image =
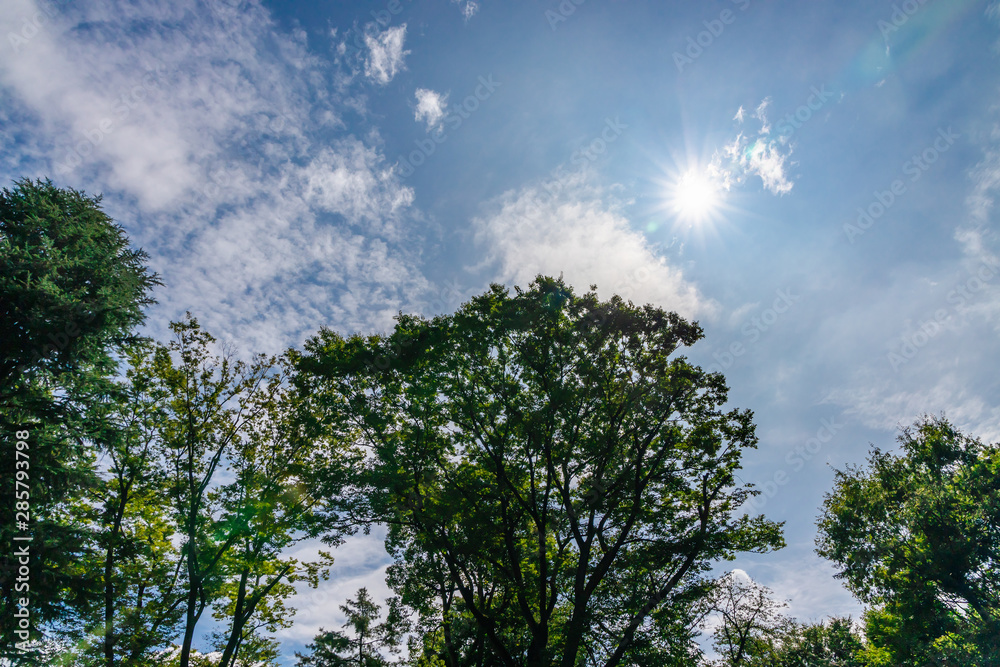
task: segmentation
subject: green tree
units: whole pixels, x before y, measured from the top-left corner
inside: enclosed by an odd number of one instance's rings
[[[403,636],[409,631],[410,626],[399,598],[395,597],[388,599],[389,608],[385,621],[378,623],[381,608],[370,596],[365,587],[359,589],[354,600],[348,600],[340,608],[348,618],[343,628],[350,628],[350,633],[335,631],[321,631],[307,648],[311,652],[307,655],[297,654],[299,667],[347,667],[354,665],[361,667],[385,667],[393,663],[383,655],[383,651],[398,654]]]
[[[1000,665],[1000,448],[962,434],[944,418],[925,417],[899,435],[900,451],[896,454],[873,449],[866,468],[853,467],[837,473],[835,488],[826,498],[819,522],[818,553],[835,562],[848,589],[872,607],[866,614],[866,631],[873,663],[899,666],[935,664]]]
[[[806,624],[791,621],[776,638],[773,663],[764,663],[772,667],[865,667],[869,664],[865,657],[865,642],[855,629],[851,618],[833,618],[826,622]]]
[[[303,562],[281,554],[297,542],[327,532],[327,542],[337,544],[343,524],[335,515],[325,516],[309,482],[311,465],[324,460],[324,472],[336,469],[336,441],[310,440],[307,432],[296,426],[306,420],[291,418],[293,392],[287,391],[287,365],[259,354],[248,362],[237,359],[229,348],[214,354],[215,341],[190,315],[186,321],[171,324],[176,337],[166,346],[157,346],[152,370],[167,396],[158,432],[174,522],[180,535],[184,578],[183,633],[179,658],[180,667],[189,666],[196,626],[211,605],[226,629],[217,637],[223,652],[221,667],[233,666],[241,649],[274,658],[274,647],[252,632],[261,626],[273,629],[288,624],[292,611],[281,602],[294,591],[290,584],[303,578],[314,587],[332,560],[325,552],[317,562]],[[317,488],[336,494],[336,488],[327,477]]]
[[[834,618],[818,623],[800,623],[784,614],[782,610],[787,604],[774,599],[772,590],[738,573],[729,573],[715,582],[714,592],[706,606],[716,622],[713,645],[720,658],[710,664],[716,667],[867,667],[865,644],[850,618]]]
[[[101,428],[91,407],[106,395],[116,367],[115,354],[133,341],[157,278],[145,269],[146,253],[130,248],[125,232],[101,210],[100,200],[76,191],[59,189],[50,182],[24,179],[0,193],[0,314],[5,325],[0,333],[0,459],[0,540],[10,546],[18,529],[14,512],[15,491],[27,491],[30,505],[30,592],[25,596],[15,591],[16,561],[6,549],[0,560],[0,650],[9,651],[16,638],[15,602],[27,596],[32,619],[32,637],[39,637],[39,627],[50,623],[70,630],[80,622],[77,612],[101,594],[83,546],[90,543],[75,519],[73,504],[94,484],[93,453],[87,445],[88,435]],[[27,461],[31,466],[25,480],[16,479],[15,433],[27,431]],[[23,480],[28,488],[14,486]]]
[[[360,442],[372,451],[368,491],[374,518],[389,525],[388,545],[411,597],[422,597],[441,628],[440,591],[456,592],[458,617],[469,618],[486,643],[477,665],[560,665],[689,664],[691,634],[673,632],[689,625],[691,608],[707,591],[702,575],[717,561],[743,551],[763,551],[783,545],[779,526],[760,517],[734,515],[753,491],[735,479],[743,451],[756,445],[750,412],[721,410],[728,393],[722,377],[693,366],[674,352],[702,337],[701,328],[653,306],[638,307],[617,298],[601,303],[593,292],[579,297],[560,280],[539,277],[528,290],[511,295],[498,284],[451,315],[428,319],[401,315],[391,335],[345,339],[326,329],[308,343],[300,365],[304,393],[332,415],[349,411]],[[451,646],[438,657],[450,665],[467,648]],[[445,579],[423,584],[428,566]]]
[[[160,458],[158,431],[164,417],[165,392],[152,373],[152,345],[144,344],[128,350],[125,378],[108,406],[104,429],[95,436],[102,453],[102,481],[97,490],[95,501],[99,514],[95,533],[102,560],[103,615],[94,628],[103,667],[146,664],[155,649],[165,644],[173,635],[180,617],[182,559],[171,538],[177,530],[163,501],[167,493],[165,472]]]
[[[231,667],[239,654],[243,662],[256,662],[276,654],[277,644],[259,637],[257,630],[265,628],[271,632],[290,625],[294,609],[285,607],[283,601],[294,593],[293,583],[304,581],[315,588],[320,578],[326,578],[333,558],[321,550],[317,561],[301,561],[284,555],[288,548],[304,540],[322,536],[328,545],[338,545],[354,528],[350,522],[325,512],[320,498],[312,491],[309,481],[318,467],[328,472],[341,464],[337,441],[312,437],[302,425],[294,392],[286,385],[290,367],[283,359],[264,390],[250,393],[241,401],[249,416],[240,437],[236,439],[228,459],[229,472],[234,478],[211,495],[224,513],[225,532],[240,535],[225,554],[222,565],[227,579],[213,615],[229,627],[219,637],[218,647],[223,653],[218,667]],[[325,490],[329,492],[330,475],[325,476]],[[340,468],[340,478],[347,479],[346,469]],[[257,637],[253,647],[246,640]]]

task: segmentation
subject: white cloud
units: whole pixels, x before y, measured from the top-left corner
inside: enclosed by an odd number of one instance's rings
[[[777,145],[773,142],[757,142],[749,149],[749,160],[746,166],[750,172],[754,173],[760,177],[765,188],[775,194],[785,194],[791,191],[793,184],[787,177],[785,171],[785,163],[787,156],[781,153]]]
[[[765,98],[753,112],[752,117],[760,122],[761,126],[755,138],[740,131],[733,140],[715,152],[707,169],[708,175],[722,188],[727,190],[744,185],[750,176],[756,176],[760,178],[765,189],[776,195],[784,195],[791,191],[794,184],[787,175],[787,163],[791,153],[791,147],[782,146],[781,142],[770,138],[771,127],[767,119],[767,111],[771,102],[770,98]],[[732,120],[742,125],[747,117],[746,110],[741,106]]]
[[[986,149],[984,157],[971,172],[973,187],[966,201],[970,219],[968,223],[956,230],[956,237],[963,246],[966,253],[973,262],[996,262],[996,256],[990,247],[997,244],[997,235],[995,231],[996,207],[997,194],[1000,193],[1000,124],[996,124],[993,129],[991,138],[993,143]]]
[[[305,198],[311,203],[326,211],[339,214],[352,223],[362,222],[384,229],[399,211],[412,203],[414,195],[412,189],[398,184],[392,167],[384,167],[382,158],[374,149],[364,145],[353,136],[337,143],[334,148],[325,148],[300,172],[305,184]]]
[[[596,283],[604,299],[615,293],[638,303],[651,303],[690,317],[715,311],[716,305],[702,297],[694,286],[685,280],[681,270],[668,264],[643,235],[633,229],[616,204],[607,202],[601,190],[591,185],[584,174],[568,174],[516,191],[507,192],[492,204],[495,211],[474,221],[477,240],[488,249],[488,261],[494,266],[498,281],[526,285],[538,274],[561,275],[580,291]]]
[[[746,317],[760,306],[760,301],[747,303],[733,310],[728,319],[729,326],[733,327],[737,327],[744,322]]]
[[[415,94],[417,102],[415,113],[415,119],[418,123],[422,121],[426,123],[428,131],[437,126],[444,118],[446,111],[448,94],[443,95],[428,89],[418,88]]]
[[[789,559],[794,558],[795,567],[790,567],[786,561],[755,559],[753,568],[758,577],[758,582],[764,583],[773,590],[775,599],[789,602],[785,614],[802,622],[822,622],[833,616],[852,616],[854,620],[858,620],[863,607],[834,576],[837,571],[834,565],[815,554],[811,540],[802,543],[793,543],[788,548],[792,552],[785,556]]]
[[[404,59],[410,52],[403,49],[406,31],[406,24],[389,28],[381,34],[375,33],[366,34],[364,40],[369,52],[365,62],[365,75],[383,85],[389,83],[399,71],[405,69]]]
[[[891,432],[902,426],[908,426],[926,414],[945,414],[957,426],[971,434],[990,442],[1000,441],[1000,408],[992,407],[976,389],[968,386],[970,378],[967,374],[947,372],[931,381],[929,377],[942,369],[938,366],[933,373],[928,365],[918,381],[913,383],[920,389],[907,389],[903,383],[875,379],[866,373],[860,374],[851,388],[836,390],[829,395],[828,402],[846,406],[845,414],[856,416],[864,425],[874,429]]]

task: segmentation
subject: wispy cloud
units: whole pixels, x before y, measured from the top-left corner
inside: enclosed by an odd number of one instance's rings
[[[390,327],[393,314],[420,301],[428,288],[412,238],[413,228],[396,223],[412,212],[413,194],[382,156],[376,132],[347,133],[341,115],[364,110],[364,91],[353,90],[338,66],[309,54],[304,33],[277,30],[267,10],[258,3],[112,3],[65,7],[17,51],[0,57],[3,114],[18,114],[22,126],[16,140],[21,160],[0,162],[6,178],[51,175],[57,183],[105,194],[105,207],[152,256],[152,264],[166,282],[151,322],[164,323],[190,309],[216,334],[249,349],[274,351],[295,343],[324,324],[351,331]],[[375,36],[371,72],[385,81],[402,67],[404,27]],[[0,18],[0,32],[20,31],[19,19],[42,10],[30,0],[17,0]]]
[[[756,132],[741,130],[734,139],[715,152],[707,169],[707,173],[721,187],[727,190],[743,185],[751,175],[759,177],[765,189],[776,195],[789,194],[794,184],[787,174],[788,161],[791,154],[791,148],[782,144],[779,138],[773,138],[767,114],[771,102],[770,98],[765,98],[749,116],[761,125]],[[748,114],[741,105],[733,119],[742,128],[746,122]]]
[[[1000,440],[1000,409],[991,405],[975,387],[966,373],[948,371],[935,360],[932,364],[925,364],[914,372],[905,384],[859,372],[853,387],[832,392],[828,398],[829,402],[845,406],[845,414],[854,416],[870,428],[891,432],[902,426],[907,426],[928,412],[945,413],[957,426],[992,443]],[[921,389],[911,389],[906,386],[917,386]]]
[[[405,69],[404,59],[410,52],[403,49],[406,32],[406,23],[399,26],[391,27],[380,33],[376,32],[367,33],[364,38],[368,53],[365,63],[365,73],[367,77],[383,85],[388,84],[398,72]]]
[[[479,10],[479,3],[474,0],[452,0],[452,3],[459,5],[461,12],[465,19],[467,21],[473,17]]]
[[[393,168],[385,165],[383,159],[375,149],[365,145],[354,136],[338,141],[333,147],[323,148],[301,172],[306,200],[320,209],[343,216],[347,222],[355,224],[363,222],[370,229],[375,228],[385,234],[400,211],[412,203],[414,195],[411,188],[399,185]]]

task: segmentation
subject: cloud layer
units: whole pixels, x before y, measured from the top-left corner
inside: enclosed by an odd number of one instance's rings
[[[351,74],[308,53],[303,32],[278,32],[267,11],[257,2],[120,3],[74,8],[53,16],[37,33],[0,61],[0,84],[34,134],[53,139],[20,144],[21,162],[5,166],[15,175],[52,175],[58,183],[93,191],[109,186],[105,206],[150,254],[167,287],[159,292],[158,321],[193,311],[211,331],[246,348],[275,351],[326,325],[349,330],[386,328],[399,308],[418,302],[429,286],[419,270],[419,258],[399,221],[410,212],[414,191],[402,183],[368,133],[362,136],[345,131],[344,114],[364,114],[364,91],[350,87]],[[369,26],[366,73],[381,85],[403,68],[405,25],[379,33]],[[20,19],[44,10],[28,0],[17,0],[0,20],[0,32],[21,31]]]

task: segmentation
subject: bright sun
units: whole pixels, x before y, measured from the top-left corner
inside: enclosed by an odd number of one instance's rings
[[[713,215],[720,204],[721,198],[718,186],[704,173],[692,169],[684,173],[674,185],[671,200],[672,206],[675,212],[680,218],[695,222],[705,221]]]

